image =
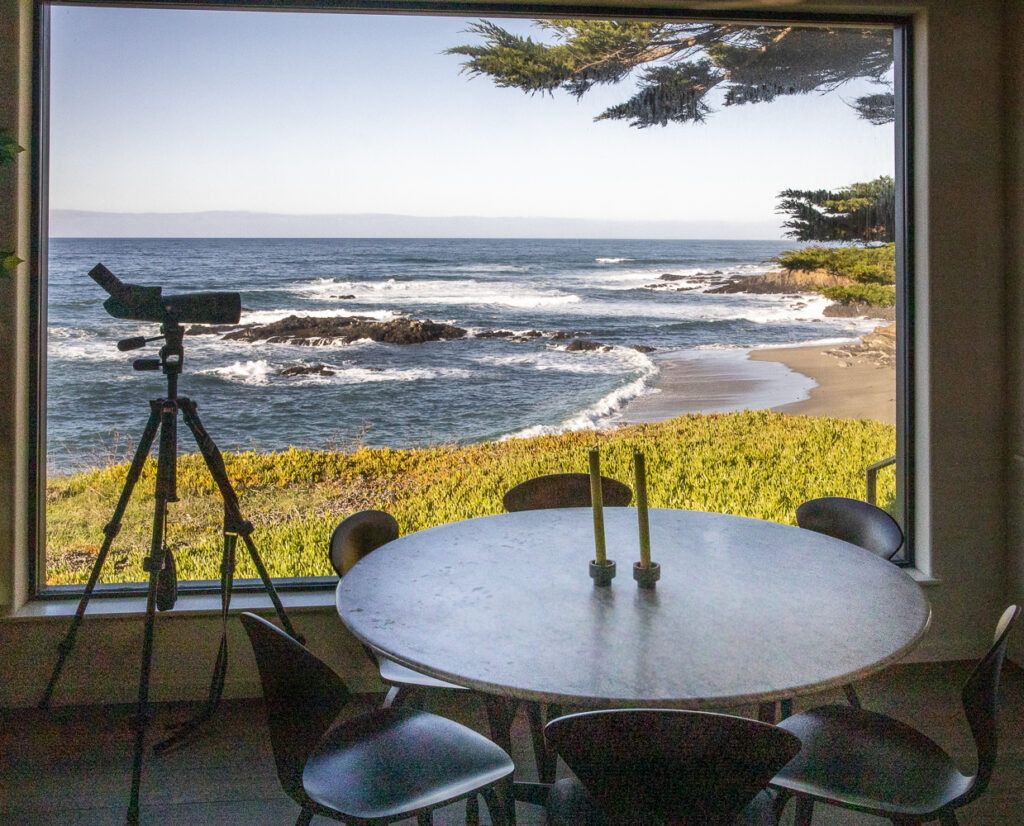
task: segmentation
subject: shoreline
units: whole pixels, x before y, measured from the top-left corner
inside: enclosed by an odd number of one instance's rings
[[[678,351],[658,358],[659,373],[652,383],[653,392],[630,400],[614,419],[615,425],[655,422],[690,413],[710,413],[749,409],[766,409],[787,414],[875,420],[894,426],[896,415],[896,393],[895,368],[877,364],[867,359],[830,355],[836,344],[818,344],[731,351]]]

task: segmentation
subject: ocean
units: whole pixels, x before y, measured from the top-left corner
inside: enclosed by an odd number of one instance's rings
[[[750,348],[847,340],[868,330],[872,323],[823,317],[824,298],[807,295],[708,294],[723,280],[772,270],[771,257],[796,245],[789,241],[452,239],[53,239],[49,251],[46,436],[48,473],[62,473],[130,458],[149,414],[148,400],[165,394],[167,380],[158,372],[134,372],[133,359],[156,356],[159,342],[126,354],[115,348],[119,338],[158,335],[159,325],[111,318],[101,306],[107,295],[87,274],[100,261],[124,282],[163,287],[166,294],[228,290],[242,293],[242,324],[262,324],[290,316],[364,316],[383,321],[404,317],[450,323],[468,330],[466,338],[405,345],[361,341],[314,346],[225,340],[218,335],[187,335],[179,394],[197,401],[203,424],[222,450],[384,446],[400,447],[468,443],[612,424],[630,400],[654,391],[661,360],[668,356],[690,359],[740,357]],[[576,351],[567,348],[576,338],[600,344],[600,349]],[[184,426],[178,438],[182,453],[196,448]],[[316,374],[282,375],[294,367],[317,369]],[[521,334],[491,337],[493,330]]]

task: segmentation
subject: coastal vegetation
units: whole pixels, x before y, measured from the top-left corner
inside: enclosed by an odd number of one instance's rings
[[[817,287],[817,291],[829,299],[841,304],[863,303],[877,307],[891,307],[895,305],[895,243],[873,246],[810,247],[782,253],[777,260],[783,268],[790,271],[821,272],[849,279],[849,284]]]
[[[600,446],[603,473],[630,483],[633,450],[646,453],[650,506],[730,513],[793,524],[796,507],[806,499],[824,495],[864,496],[864,468],[895,451],[895,428],[874,421],[782,415],[765,411],[688,415],[665,422],[459,446],[443,445],[406,449],[354,447],[347,450],[290,449],[274,453],[246,452],[224,455],[227,472],[238,493],[244,515],[255,524],[254,541],[271,574],[278,577],[330,576],[326,550],[332,529],[340,519],[360,509],[379,508],[394,514],[404,534],[448,522],[502,511],[501,497],[507,489],[529,477],[552,472],[586,471],[589,448]],[[80,584],[87,579],[128,470],[125,462],[47,480],[47,583]],[[218,579],[221,554],[222,502],[199,455],[184,455],[178,460],[178,502],[170,506],[167,540],[176,557],[180,579]],[[102,574],[105,582],[143,581],[142,561],[150,545],[155,461],[148,461]],[[879,487],[879,504],[890,506],[895,496],[893,476],[883,474]],[[237,575],[246,579],[257,575],[240,542]]]

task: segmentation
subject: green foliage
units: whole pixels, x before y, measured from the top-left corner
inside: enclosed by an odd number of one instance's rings
[[[11,136],[6,131],[0,130],[0,166],[7,165],[13,163],[17,155],[25,150],[24,148],[17,144]]]
[[[830,300],[843,304],[865,303],[877,307],[891,307],[895,305],[895,289],[891,286],[876,284],[855,284],[851,285],[819,288],[818,292]]]
[[[551,43],[518,36],[487,20],[471,25],[467,32],[483,40],[480,45],[462,45],[446,49],[446,54],[466,57],[461,68],[470,75],[490,77],[496,85],[531,93],[562,90],[579,98],[597,84],[617,84],[635,71],[639,77],[637,91],[626,101],[607,109],[595,119],[627,120],[634,127],[703,121],[712,111],[711,94],[718,90],[723,106],[773,101],[779,96],[830,91],[861,77],[886,87],[893,60],[892,33],[888,29],[770,26],[658,21],[557,19],[533,21]],[[893,119],[892,93],[863,96],[852,103],[859,114],[874,123],[886,123]]]
[[[882,176],[870,182],[852,184],[835,191],[822,190],[810,191],[788,189],[779,194],[779,204],[775,212],[787,214],[791,217],[783,225],[788,228],[787,235],[801,241],[831,241],[892,242],[895,238],[895,180],[888,176]]]
[[[785,269],[801,271],[825,270],[835,275],[848,277],[861,284],[895,285],[895,243],[871,247],[810,247],[784,252],[777,257],[778,263]]]
[[[0,129],[0,167],[13,164],[18,154],[25,150],[5,131]],[[0,251],[0,268],[8,272],[13,271],[23,260],[15,254],[13,249]]]
[[[434,447],[406,450],[365,448],[352,453],[292,449],[271,455],[253,452],[225,455],[227,471],[239,494],[243,512],[256,526],[254,542],[273,576],[325,576],[332,573],[325,553],[330,534],[339,519],[364,508],[381,508],[394,514],[404,533],[460,519],[502,511],[501,495],[518,482],[545,473],[588,470],[588,449],[601,446],[603,473],[631,483],[633,450],[646,452],[650,506],[722,512],[793,523],[795,509],[803,500],[823,495],[864,496],[864,468],[895,451],[895,428],[877,422],[789,416],[764,411],[686,416],[661,423],[630,426],[603,433],[589,431],[455,447]],[[47,580],[49,584],[85,583],[125,478],[126,463],[49,480],[47,491]],[[210,579],[219,577],[222,506],[199,456],[181,456],[178,468],[178,502],[170,506],[167,541],[175,553],[180,579]],[[155,462],[148,462],[104,569],[104,581],[141,581],[141,561],[149,549]],[[896,494],[893,481],[880,478],[880,502],[891,501]],[[240,545],[238,576],[257,576]]]

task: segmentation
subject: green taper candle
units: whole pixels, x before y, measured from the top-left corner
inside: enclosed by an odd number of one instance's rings
[[[603,498],[601,482],[599,449],[594,448],[589,451],[590,478],[593,515],[595,547],[595,562],[602,565],[606,563],[606,553],[603,514]]]
[[[650,539],[646,483],[645,462],[644,453],[635,450],[634,456],[635,489],[636,493],[639,534],[640,556],[640,563],[642,567],[649,568],[651,561]]]

